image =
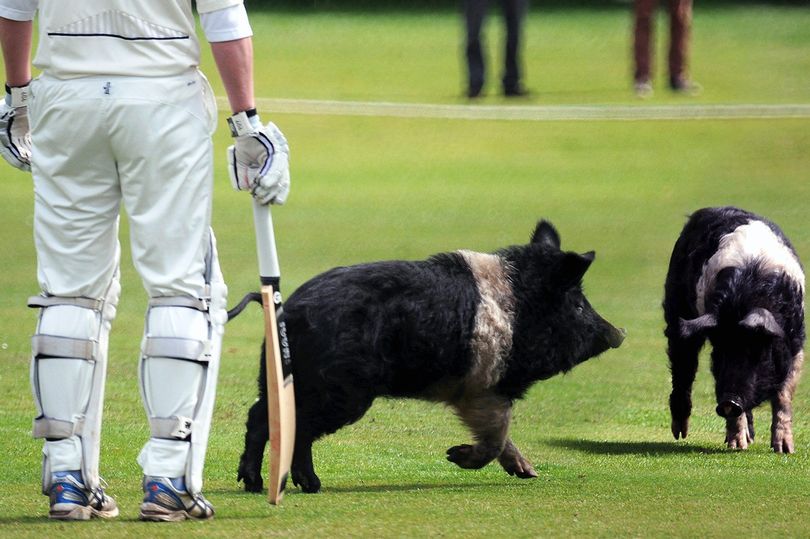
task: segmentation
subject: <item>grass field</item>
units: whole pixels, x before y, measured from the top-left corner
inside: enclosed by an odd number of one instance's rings
[[[810,260],[810,119],[698,121],[510,122],[271,113],[288,137],[292,148],[293,190],[287,205],[274,211],[286,295],[314,274],[337,265],[392,258],[411,259],[460,248],[484,251],[526,241],[538,217],[548,218],[559,228],[565,249],[597,251],[597,261],[584,279],[590,301],[605,317],[629,331],[624,346],[559,377],[537,384],[515,409],[512,438],[534,465],[540,477],[524,481],[507,476],[495,463],[477,471],[462,471],[444,460],[445,448],[467,441],[467,434],[447,409],[411,401],[379,400],[363,420],[315,444],[315,464],[325,488],[320,495],[305,495],[291,485],[282,507],[269,506],[262,495],[245,494],[235,480],[247,409],[253,401],[261,325],[259,309],[249,311],[227,328],[204,491],[218,511],[214,522],[168,526],[139,524],[140,471],[134,459],[149,433],[137,389],[137,357],[146,298],[128,255],[126,221],[122,230],[124,292],[111,341],[101,471],[122,510],[116,521],[71,525],[47,522],[47,499],[39,494],[40,442],[29,437],[34,408],[28,383],[29,341],[36,315],[24,307],[27,296],[37,293],[31,223],[31,180],[5,166],[0,236],[3,242],[0,304],[0,537],[81,536],[166,537],[191,533],[213,537],[322,536],[411,537],[723,537],[736,534],[789,537],[810,537],[810,383],[800,384],[795,401],[796,455],[778,456],[769,452],[769,409],[756,411],[757,442],[745,453],[725,450],[722,420],[714,414],[713,385],[705,354],[695,387],[692,429],[686,443],[671,440],[667,403],[669,383],[660,305],[668,256],[687,214],[701,206],[733,204],[764,214],[781,225],[805,260]],[[637,104],[629,89],[629,13],[623,10],[534,10],[527,22],[526,81],[535,94],[521,105],[810,104],[810,8],[753,6],[696,9],[692,73],[706,88],[702,96],[686,100],[660,89],[650,101]],[[461,104],[460,23],[455,12],[382,12],[252,13],[257,53],[257,95],[271,98]],[[223,165],[218,169],[214,222],[232,302],[257,286],[250,204],[244,194],[231,191]],[[219,156],[230,141],[222,123],[215,139]],[[482,104],[508,106],[492,88]],[[493,47],[500,39],[494,19],[489,27]]]

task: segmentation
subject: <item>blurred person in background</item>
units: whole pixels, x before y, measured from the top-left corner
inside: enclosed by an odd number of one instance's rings
[[[502,77],[502,83],[503,95],[507,97],[519,97],[529,95],[521,84],[520,63],[520,51],[521,29],[528,5],[528,0],[500,0],[506,30],[505,43],[504,71]],[[463,0],[463,8],[466,30],[466,44],[465,51],[468,78],[467,97],[476,98],[481,95],[485,81],[485,65],[483,52],[481,32],[489,6],[489,0]]]
[[[697,95],[701,90],[700,85],[688,78],[687,63],[692,13],[692,0],[667,0],[670,22],[670,40],[668,56],[669,86],[672,91],[688,95]],[[653,91],[651,72],[651,58],[653,46],[654,19],[658,2],[654,0],[634,0],[635,13],[633,46],[634,62],[634,92],[641,98],[651,97]]]

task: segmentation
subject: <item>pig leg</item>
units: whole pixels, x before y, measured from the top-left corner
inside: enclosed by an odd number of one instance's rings
[[[498,457],[499,462],[506,472],[510,475],[515,475],[520,478],[532,478],[537,477],[537,474],[529,461],[525,459],[517,448],[510,439],[506,439],[506,444],[502,452]]]
[[[511,417],[511,400],[491,393],[485,393],[476,395],[463,397],[459,402],[454,403],[459,416],[472,432],[474,439],[476,443],[472,445],[466,444],[455,446],[447,450],[447,459],[462,468],[469,469],[478,469],[484,466],[503,453],[507,442],[507,435]]]
[[[801,369],[803,362],[803,352],[799,352],[794,359],[794,365],[785,382],[775,397],[771,400],[772,406],[771,445],[775,453],[794,453],[794,444],[792,430],[792,398],[801,373]]]
[[[237,481],[244,481],[244,487],[246,492],[261,492],[263,485],[262,475],[261,471],[264,451],[269,438],[269,431],[266,376],[265,345],[263,341],[259,358],[259,374],[257,379],[258,397],[249,410],[246,426],[246,430],[243,455],[241,455],[238,470]]]
[[[313,441],[312,437],[305,433],[297,433],[296,436],[291,472],[293,484],[300,487],[304,493],[315,493],[319,491],[321,487],[321,482],[315,472],[312,457],[312,447]]]
[[[246,425],[245,444],[243,453],[240,458],[237,481],[244,480],[244,489],[249,492],[261,492],[263,485],[262,475],[261,471],[264,451],[269,438],[269,430],[267,400],[265,395],[265,399],[259,398],[250,408]]]
[[[748,429],[752,442],[755,438],[755,434],[754,425],[753,414],[751,410],[748,410],[746,413],[747,419]]]
[[[669,327],[666,332],[668,337],[668,353],[670,362],[672,381],[672,392],[670,396],[671,430],[675,439],[686,438],[689,428],[689,419],[692,407],[691,395],[693,383],[695,378],[698,364],[698,354],[704,343],[704,338],[683,339],[673,335],[677,330],[671,331]]]
[[[748,413],[743,413],[735,418],[726,418],[726,436],[725,440],[729,448],[742,450],[747,449],[749,444],[753,442],[753,438],[752,434],[749,430]]]
[[[318,439],[360,419],[371,406],[374,399],[374,394],[349,385],[333,384],[309,384],[312,378],[305,380],[299,376],[300,383],[296,388],[302,390],[296,393],[296,436],[291,471],[293,483],[306,493],[317,493],[321,488],[321,482],[314,469],[312,453],[312,444]]]

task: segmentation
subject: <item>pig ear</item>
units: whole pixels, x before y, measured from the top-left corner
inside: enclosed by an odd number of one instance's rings
[[[531,244],[539,243],[547,245],[554,248],[559,249],[561,244],[560,237],[558,233],[551,223],[545,220],[541,220],[537,225],[531,239]]]
[[[775,337],[783,338],[785,335],[783,330],[777,322],[774,316],[769,310],[762,308],[753,308],[739,324],[741,327],[753,330],[753,331],[766,334]]]
[[[706,331],[717,326],[717,317],[713,314],[708,313],[694,319],[688,320],[680,319],[680,334],[682,338],[690,338],[704,335]]]
[[[587,270],[595,258],[595,252],[591,251],[583,254],[579,254],[571,252],[565,253],[559,269],[559,276],[563,284],[569,286],[573,286],[579,283]]]

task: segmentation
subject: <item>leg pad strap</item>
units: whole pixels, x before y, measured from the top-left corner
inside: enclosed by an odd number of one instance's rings
[[[209,342],[193,339],[177,337],[164,337],[148,336],[145,340],[142,352],[144,357],[157,357],[187,360],[201,362],[207,362],[210,354],[210,347]]]
[[[152,438],[174,439],[185,440],[191,435],[193,428],[193,418],[178,416],[166,418],[152,417],[149,420]]]
[[[82,433],[84,426],[84,418],[76,421],[67,421],[44,417],[39,417],[34,419],[33,424],[33,438],[63,439],[68,438],[74,435]]]
[[[36,295],[28,298],[27,306],[33,308],[42,308],[56,306],[62,306],[69,305],[101,312],[104,305],[104,300],[84,297],[70,297],[50,296]]]
[[[41,334],[37,334],[32,337],[32,345],[33,355],[37,358],[43,357],[81,359],[92,362],[95,362],[97,355],[97,342],[93,340]]]

